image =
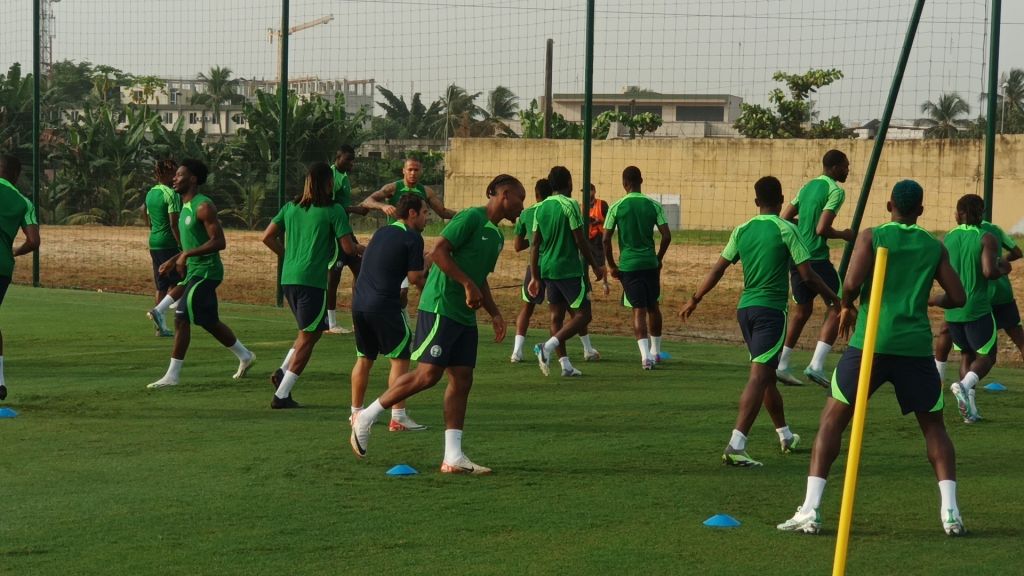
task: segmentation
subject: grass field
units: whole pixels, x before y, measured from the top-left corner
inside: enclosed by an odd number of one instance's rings
[[[0,421],[0,572],[7,574],[764,574],[824,574],[831,567],[844,466],[838,462],[822,506],[827,532],[818,537],[779,533],[773,525],[789,517],[802,500],[809,453],[781,455],[768,416],[762,413],[751,434],[750,454],[766,463],[763,469],[730,469],[719,464],[747,372],[746,351],[736,347],[668,342],[673,359],[654,373],[640,372],[634,343],[624,338],[594,337],[605,358],[578,380],[544,379],[533,364],[508,365],[509,344],[482,343],[464,439],[471,458],[496,470],[492,477],[447,477],[437,472],[443,450],[440,388],[410,399],[410,413],[431,430],[395,435],[376,425],[366,461],[356,461],[347,444],[348,373],[354,354],[351,336],[324,337],[294,393],[302,410],[271,412],[268,373],[279,363],[295,332],[286,310],[248,305],[222,305],[222,316],[259,358],[247,380],[231,381],[237,360],[205,333],[196,333],[179,388],[150,391],[144,387],[165,371],[171,341],[155,338],[145,317],[146,297],[12,287],[2,309],[8,401],[20,416]],[[959,454],[960,499],[969,537],[947,539],[938,520],[938,491],[913,417],[900,417],[891,387],[882,388],[871,405],[849,562],[849,574],[1020,573],[1023,507],[1017,493],[1024,466],[1013,450],[1024,441],[1024,404],[1017,370],[997,369],[993,375],[1011,390],[978,398],[984,422],[962,426],[947,407],[947,419]],[[784,388],[790,424],[809,448],[824,397],[818,388]],[[744,524],[732,530],[707,529],[700,522],[716,513],[730,513]],[[405,462],[421,472],[410,478],[388,478],[386,469]],[[382,390],[385,371],[375,371],[369,399]]]

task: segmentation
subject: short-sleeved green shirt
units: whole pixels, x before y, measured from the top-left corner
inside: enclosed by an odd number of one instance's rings
[[[570,199],[560,194],[554,194],[536,206],[532,231],[541,233],[541,244],[537,248],[539,252],[539,263],[541,278],[554,280],[584,277],[584,269],[579,251],[572,232],[584,226],[580,207]]]
[[[300,285],[323,289],[328,287],[328,271],[338,258],[338,239],[352,232],[345,209],[339,204],[331,204],[327,206],[312,206],[305,208],[289,201],[271,221],[284,229],[285,241],[285,254],[281,275],[281,285]]]
[[[654,228],[668,223],[661,204],[637,191],[629,193],[611,206],[606,216],[604,225],[606,230],[617,230],[620,253],[618,265],[619,270],[627,272],[657,268],[659,263],[654,247]]]
[[[38,225],[35,208],[31,201],[26,197],[8,180],[0,178],[0,276],[12,277],[15,264],[15,259],[13,253],[13,243],[19,229],[24,226]]]
[[[181,203],[180,196],[171,188],[163,184],[157,184],[148,191],[145,200],[145,207],[150,220],[149,248],[154,250],[178,248],[178,243],[173,234],[170,221],[170,214],[181,212]]]
[[[732,233],[730,239],[721,256],[731,262],[743,261],[744,288],[737,308],[760,306],[785,311],[788,305],[790,261],[799,264],[810,260],[810,255],[795,226],[775,215],[759,215],[738,227]]]
[[[425,204],[428,200],[426,189],[422,184],[417,184],[410,186],[403,179],[395,182],[395,193],[386,201],[393,206],[397,206],[401,197],[407,194],[413,194],[420,197]],[[388,217],[388,223],[390,224],[396,221],[394,218]]]
[[[829,252],[827,240],[817,234],[817,226],[823,212],[827,210],[837,214],[845,200],[845,193],[835,180],[824,174],[804,184],[791,204],[798,208],[799,219],[797,225],[801,238],[811,254],[811,260],[829,260]]]
[[[525,239],[528,246],[532,241],[532,233],[534,218],[534,213],[539,203],[524,209],[518,218],[514,226],[514,234]]]
[[[989,284],[992,288],[992,306],[1011,303],[1015,299],[1012,287],[1008,276],[1003,275]],[[1016,241],[1000,227],[987,221],[982,221],[980,228],[991,234],[997,239],[999,246],[997,257],[1002,257],[1003,250],[1012,251],[1017,247]]]
[[[333,176],[332,198],[335,202],[343,207],[348,207],[351,202],[351,187],[349,178],[347,173],[340,172],[332,163],[331,168]]]
[[[988,233],[977,226],[961,225],[946,233],[944,243],[949,253],[950,263],[960,278],[966,293],[967,301],[964,307],[946,310],[945,319],[949,322],[969,322],[990,314],[992,310],[992,283],[984,276],[982,268],[983,236]]]
[[[876,253],[880,247],[887,248],[889,252],[876,345],[876,353],[916,357],[929,357],[933,355],[931,326],[928,315],[928,299],[942,255],[942,244],[929,233],[918,226],[891,222],[872,229],[872,251]],[[855,329],[849,345],[863,350],[872,279],[869,274],[861,289],[861,308]]]
[[[488,220],[484,206],[461,210],[440,233],[452,245],[452,257],[457,265],[478,287],[483,285],[489,275],[493,270],[504,245],[504,236],[497,226]],[[464,287],[446,275],[434,264],[431,269],[420,300],[419,310],[435,313],[467,326],[476,326],[476,312],[467,306]]]
[[[197,216],[200,206],[205,203],[212,203],[210,198],[202,194],[197,194],[189,201],[183,203],[179,221],[179,230],[183,251],[188,251],[196,248],[209,241],[209,236],[203,223]],[[188,283],[193,277],[200,277],[212,280],[223,280],[224,271],[219,252],[215,252],[188,258],[186,279],[182,283]]]

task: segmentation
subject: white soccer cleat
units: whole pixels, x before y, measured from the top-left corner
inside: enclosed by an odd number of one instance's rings
[[[784,385],[793,386],[802,386],[803,382],[795,376],[787,369],[786,370],[776,369],[776,380]]]
[[[389,423],[388,428],[390,432],[417,431],[422,431],[429,428],[425,425],[418,424],[407,415],[397,419],[392,419]]]
[[[534,346],[534,352],[537,358],[539,367],[542,373],[546,376],[548,376],[550,372],[549,362],[550,358],[544,351],[543,345],[539,344]]]
[[[973,423],[982,419],[976,405],[976,390],[972,387],[966,391],[967,409],[968,416],[964,423]]]
[[[148,389],[155,389],[172,386],[176,386],[180,382],[176,379],[172,379],[165,376],[159,380],[149,384],[147,386]]]
[[[155,328],[158,333],[168,332],[165,322],[164,316],[156,310],[156,307],[147,311],[146,315],[154,324]]]
[[[329,328],[326,332],[330,334],[340,335],[344,334],[348,334],[352,333],[352,330],[344,327],[340,325],[338,325]]]
[[[350,444],[353,451],[358,458],[363,458],[366,454],[371,429],[373,421],[364,422],[366,419],[362,417],[362,411],[351,417],[352,427],[352,431],[350,437]]]
[[[810,534],[816,534],[820,532],[821,526],[820,514],[818,508],[804,512],[799,506],[795,515],[785,522],[776,526],[779,531],[800,532]]]
[[[955,382],[950,385],[950,390],[953,394],[956,400],[959,413],[964,422],[969,424],[975,422],[971,418],[971,414],[969,408],[968,396],[967,391],[960,382]]]
[[[966,530],[959,512],[953,509],[948,509],[946,513],[946,517],[943,521],[943,527],[946,534],[953,537],[965,535],[966,534]]]
[[[467,456],[463,455],[457,462],[451,463],[443,461],[439,471],[444,474],[458,474],[481,475],[488,475],[492,473],[492,469],[473,463]]]
[[[561,371],[561,377],[579,377],[583,375],[581,371],[574,367],[570,367],[568,368],[563,368]]]
[[[584,353],[584,361],[589,362],[596,362],[601,359],[601,355],[599,351],[594,349],[589,353]]]
[[[520,353],[513,353],[510,357],[510,362],[513,363],[519,363],[523,362],[524,358],[522,354]]]
[[[657,363],[655,359],[652,358],[642,361],[642,369],[646,371],[654,370]]]
[[[240,360],[238,368],[231,378],[235,379],[240,379],[244,377],[249,369],[254,363],[255,358],[255,354],[250,352],[249,356],[244,359]]]
[[[794,434],[788,439],[780,440],[781,453],[788,454],[794,452],[796,448],[799,443],[801,438],[799,434]]]

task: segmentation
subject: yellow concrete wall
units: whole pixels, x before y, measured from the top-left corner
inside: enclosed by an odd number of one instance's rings
[[[787,198],[791,198],[805,181],[821,173],[820,157],[830,148],[840,148],[851,158],[851,174],[845,185],[847,201],[838,218],[838,226],[849,225],[874,142],[858,140],[831,141],[809,140],[678,139],[596,141],[593,146],[593,178],[599,197],[611,202],[622,196],[621,171],[626,165],[636,165],[644,172],[644,192],[682,195],[682,229],[731,229],[756,213],[752,183],[765,174],[780,178]],[[892,141],[885,145],[864,219],[865,227],[888,220],[884,203],[894,182],[908,177],[919,181],[925,189],[925,213],[920,224],[931,231],[954,227],[953,216],[956,200],[966,193],[982,194],[983,142],[979,140],[959,141]],[[511,173],[525,182],[531,204],[533,182],[546,175],[551,165],[566,165],[577,179],[576,190],[581,187],[581,145],[580,141],[519,139],[454,139],[446,158],[446,204],[456,209],[483,204],[486,185],[497,173]],[[994,221],[1008,230],[1024,231],[1024,136],[998,137],[995,168]]]

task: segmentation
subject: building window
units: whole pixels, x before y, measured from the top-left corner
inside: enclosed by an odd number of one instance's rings
[[[660,106],[624,105],[620,107],[620,112],[630,113],[634,115],[645,113],[649,113],[660,118],[662,117],[662,107]]]
[[[190,125],[194,125],[199,123],[199,114],[195,112],[190,112],[189,115],[189,123]]]
[[[164,114],[163,112],[163,118],[162,122],[165,124],[171,124],[174,122],[173,113],[169,112],[165,112]]]
[[[180,92],[176,90],[172,90],[170,94],[169,101],[172,104],[177,104],[180,93]]]
[[[711,122],[723,122],[725,117],[725,108],[721,106],[676,106],[676,121]]]
[[[244,125],[246,122],[245,116],[242,114],[236,114],[231,117],[232,122],[237,125]]]
[[[592,113],[594,118],[595,118],[602,113],[608,111],[615,111],[615,105],[592,105]],[[584,118],[585,110],[585,106],[580,106],[580,119]]]

